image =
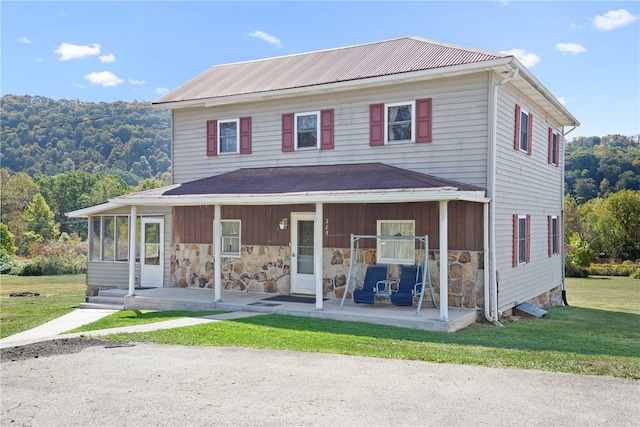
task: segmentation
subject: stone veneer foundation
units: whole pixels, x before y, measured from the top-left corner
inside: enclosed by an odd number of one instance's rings
[[[286,246],[242,246],[240,258],[222,258],[222,277],[223,289],[244,292],[277,293],[286,295],[290,294],[290,248]],[[482,252],[466,251],[449,251],[448,259],[449,281],[449,307],[482,309],[484,285]],[[214,272],[213,249],[212,244],[196,244],[172,243],[170,286],[210,288],[214,287]],[[350,257],[350,249],[323,248],[323,284],[325,297],[341,298],[346,288]],[[375,249],[360,249],[356,255],[356,262],[355,276],[359,284],[363,280],[367,265],[375,263]],[[429,269],[436,300],[439,301],[439,258],[438,251],[429,251]],[[399,277],[400,265],[389,265],[389,278],[395,279]],[[418,265],[422,263],[423,255],[420,250],[415,252]],[[428,298],[427,291],[424,298]]]

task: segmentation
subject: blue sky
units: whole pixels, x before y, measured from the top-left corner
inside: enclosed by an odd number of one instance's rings
[[[640,133],[640,1],[556,1],[388,2],[217,2],[210,1],[172,2],[157,1],[57,2],[2,1],[0,5],[1,21],[1,94],[32,95],[97,102],[123,100],[154,100],[214,65],[304,52],[370,42],[411,35],[484,50],[515,53],[544,86],[561,100],[582,125],[568,136],[602,136],[615,133],[630,135]]]

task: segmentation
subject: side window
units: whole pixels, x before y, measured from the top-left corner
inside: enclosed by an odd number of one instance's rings
[[[312,112],[310,113],[299,113],[295,114],[295,129],[294,133],[295,137],[295,148],[296,150],[300,149],[319,148],[320,144],[320,133],[319,131],[320,117],[320,112]]]
[[[548,147],[548,163],[557,167],[559,163],[560,135],[551,128],[549,128]]]
[[[228,257],[240,257],[241,235],[241,220],[221,220],[222,228],[222,246],[221,255]]]
[[[380,238],[377,239],[377,262],[389,264],[411,264],[415,263],[415,243],[413,239],[402,239],[396,238],[402,236],[415,236],[415,220],[377,220],[377,235],[382,236],[390,236],[392,237]]]
[[[527,110],[523,109],[520,105],[516,104],[515,115],[514,149],[520,151],[525,152],[530,156],[532,152],[532,140],[533,118],[533,114]]]
[[[560,250],[560,239],[559,218],[556,216],[548,216],[549,236],[549,257],[554,255],[558,255]]]
[[[95,261],[116,261],[125,262],[129,261],[129,216],[95,216],[90,220],[89,252],[90,260]]]
[[[389,144],[409,142],[423,143],[432,141],[432,98],[410,101],[382,104],[373,104],[369,105],[370,146],[381,146]]]
[[[530,262],[530,215],[513,215],[513,266],[515,267]]]

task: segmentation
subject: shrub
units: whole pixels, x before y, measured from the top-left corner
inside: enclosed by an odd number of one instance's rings
[[[56,241],[51,241],[43,243],[33,242],[30,248],[30,252],[35,256],[30,260],[13,268],[10,274],[22,276],[31,276],[65,274],[77,274],[86,272],[87,258],[87,243],[81,242],[78,236],[72,235],[71,237],[66,236]]]
[[[609,263],[611,264],[593,264],[587,268],[588,274],[590,275],[613,276],[631,276],[638,267],[638,266],[631,263],[623,264]]]
[[[567,277],[584,278],[588,277],[589,274],[586,268],[574,265],[571,263],[567,263],[565,266],[565,276]]]
[[[15,256],[0,249],[0,274],[4,274],[8,273],[13,269],[20,263]]]
[[[640,279],[640,268],[636,268],[632,274],[630,276],[631,278],[636,279]]]

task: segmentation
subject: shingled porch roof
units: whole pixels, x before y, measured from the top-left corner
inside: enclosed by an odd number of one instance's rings
[[[245,168],[186,183],[123,196],[113,199],[112,203],[123,204],[159,205],[228,204],[301,203],[324,202],[385,202],[431,200],[467,200],[486,202],[484,189],[470,185],[379,163],[366,163],[362,164],[298,166],[261,168]]]

